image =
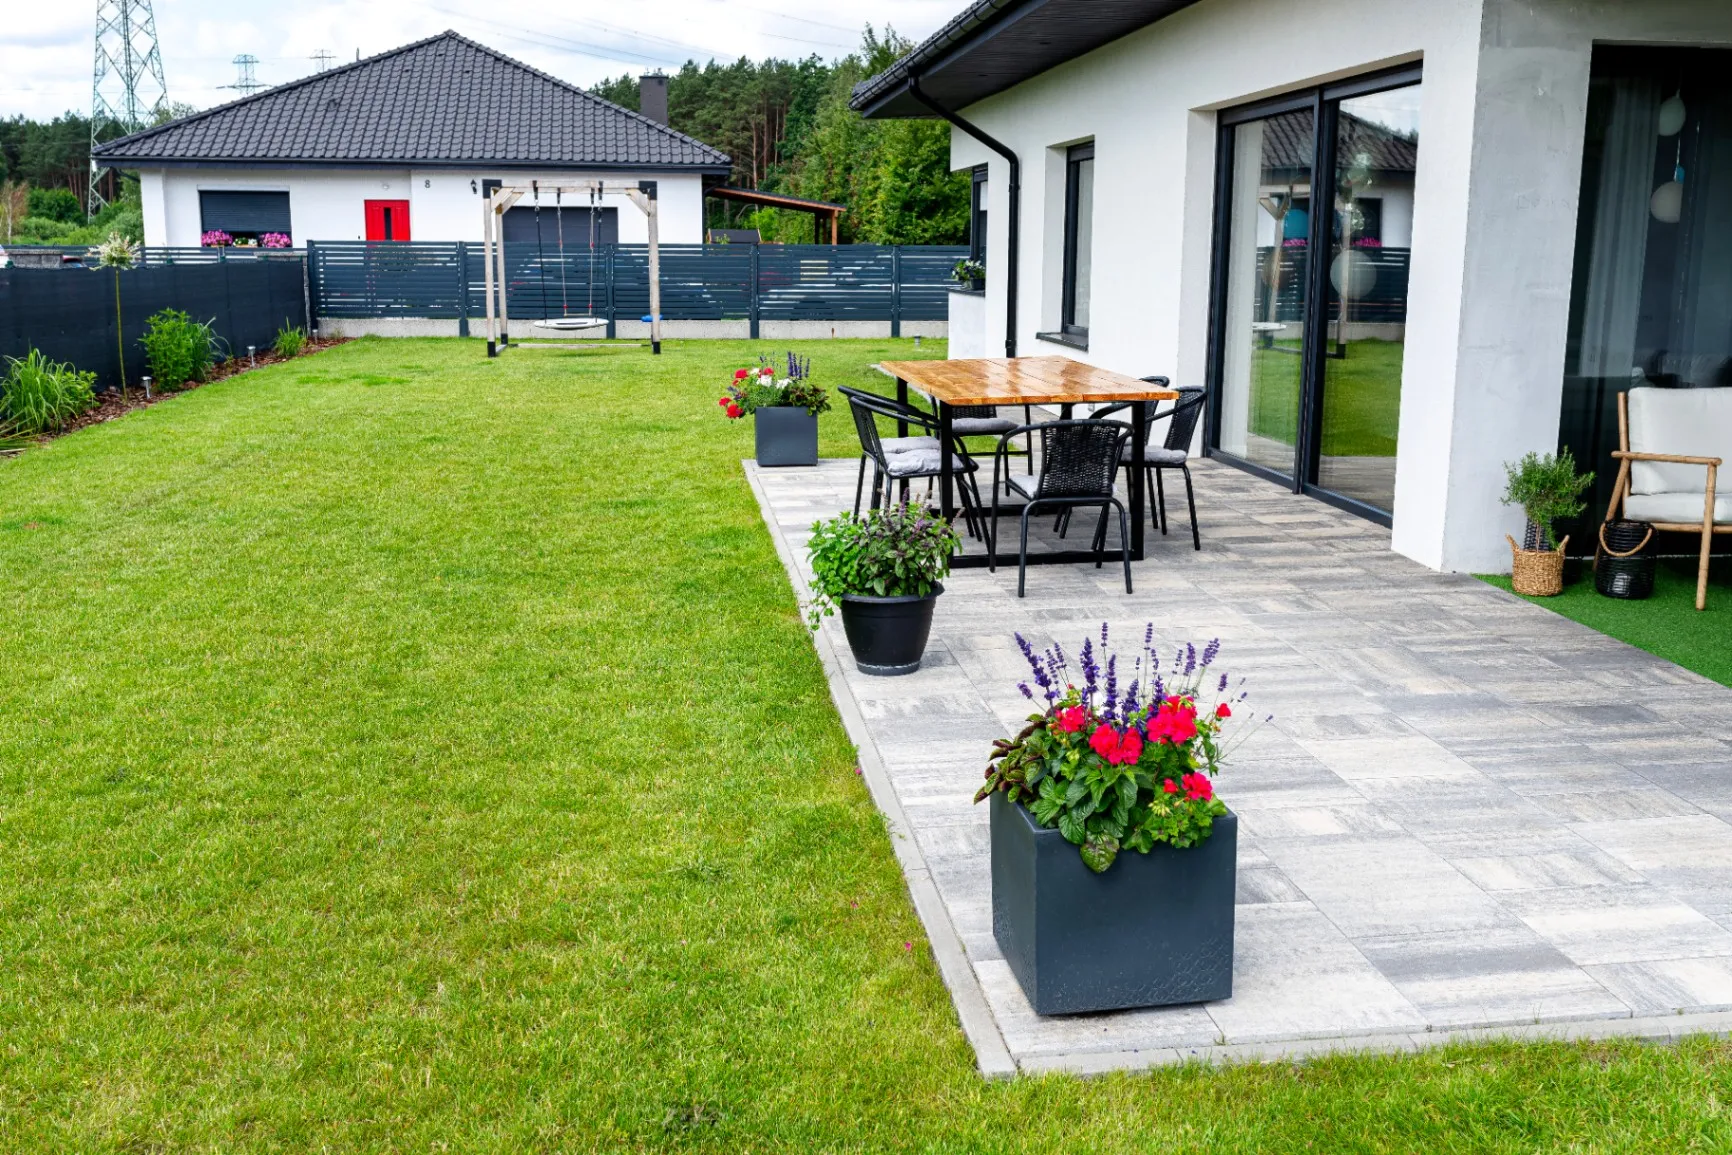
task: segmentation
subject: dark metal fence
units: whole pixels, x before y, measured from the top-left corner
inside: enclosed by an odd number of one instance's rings
[[[236,263],[267,261],[301,261],[305,256],[305,250],[246,247],[141,247],[138,264],[148,267],[158,265]],[[15,268],[81,268],[95,265],[90,246],[13,246],[6,249],[7,256]]]
[[[269,259],[224,259],[181,262],[158,261],[125,271],[25,267],[0,270],[0,355],[23,358],[32,347],[50,357],[96,373],[99,389],[119,384],[122,346],[128,382],[137,383],[146,371],[140,340],[149,316],[167,307],[182,310],[196,321],[207,321],[232,352],[244,355],[247,346],[268,347],[281,326],[310,326],[304,262],[298,253],[284,258],[280,253]],[[120,339],[116,336],[116,287],[118,280]]]
[[[897,336],[902,321],[945,319],[951,267],[968,252],[963,246],[663,245],[660,250],[662,316],[668,320],[746,320],[755,338],[761,320],[886,321]],[[314,314],[334,318],[431,318],[459,320],[462,333],[485,318],[485,284],[480,243],[419,243],[313,242],[308,247]],[[636,320],[649,312],[646,245],[568,246],[563,254],[549,245],[506,243],[507,306],[512,319],[594,317],[606,320],[610,337],[618,320]]]
[[[1387,247],[1383,248],[1361,248],[1353,250],[1376,274],[1369,287],[1354,299],[1350,312],[1351,321],[1359,323],[1401,323],[1406,319],[1411,249]],[[1292,244],[1281,250],[1281,279],[1274,321],[1297,322],[1303,319],[1309,260],[1308,248]],[[1269,284],[1269,268],[1276,251],[1266,247],[1258,249],[1258,275],[1261,285]],[[1338,301],[1331,299],[1330,320],[1338,319]]]

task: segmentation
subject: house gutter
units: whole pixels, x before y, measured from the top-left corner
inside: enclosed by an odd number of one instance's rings
[[[1015,152],[953,111],[939,104],[921,89],[918,76],[911,76],[907,82],[907,90],[914,99],[963,132],[1005,158],[1009,166],[1008,201],[1008,250],[1006,262],[1006,323],[1005,356],[1010,359],[1017,356],[1018,277],[1019,265],[1021,164]]]

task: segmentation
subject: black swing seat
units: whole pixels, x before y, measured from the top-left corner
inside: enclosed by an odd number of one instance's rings
[[[580,330],[605,326],[608,322],[606,318],[590,317],[557,317],[533,321],[533,327],[557,330]]]

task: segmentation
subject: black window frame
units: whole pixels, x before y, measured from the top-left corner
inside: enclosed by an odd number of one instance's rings
[[[971,172],[969,258],[984,265],[987,249],[987,236],[988,214],[987,199],[989,184],[989,165],[983,164],[974,167]]]
[[[1068,147],[1066,155],[1065,198],[1061,310],[1059,332],[1065,336],[1086,341],[1089,334],[1088,327],[1075,324],[1077,277],[1077,238],[1080,203],[1079,193],[1081,166],[1084,162],[1092,164],[1095,158],[1095,143],[1090,141]]]

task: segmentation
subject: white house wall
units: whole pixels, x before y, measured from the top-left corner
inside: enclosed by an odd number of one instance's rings
[[[1437,568],[1480,571],[1509,568],[1504,534],[1520,517],[1500,504],[1504,460],[1556,446],[1592,42],[1732,43],[1732,5],[1715,0],[1308,0],[1204,0],[1159,23],[961,111],[1019,154],[1023,164],[1022,269],[1017,342],[1021,354],[1062,353],[1131,374],[1165,373],[1181,384],[1203,381],[1207,358],[1217,109],[1406,62],[1424,63],[1420,148],[1411,216],[1412,244],[1393,535],[1395,549]],[[1096,142],[1091,347],[1083,352],[1037,340],[1036,331],[1055,329],[1062,256],[1052,231],[1062,219],[1062,144],[1091,138]],[[952,131],[953,166],[990,165],[987,346],[1003,347],[1008,164],[971,137]]]
[[[199,193],[206,190],[288,191],[292,229],[295,242],[360,240],[365,238],[364,201],[371,199],[410,200],[411,237],[419,241],[482,240],[481,180],[488,178],[515,184],[593,181],[634,185],[649,178],[658,181],[659,238],[664,244],[699,243],[703,240],[703,208],[700,176],[640,173],[536,172],[393,168],[332,170],[279,168],[210,168],[147,169],[140,174],[147,245],[197,246],[201,233]],[[610,194],[600,203],[618,208],[619,239],[623,244],[647,241],[647,218],[622,195]],[[543,203],[551,208],[554,196],[548,193]]]

